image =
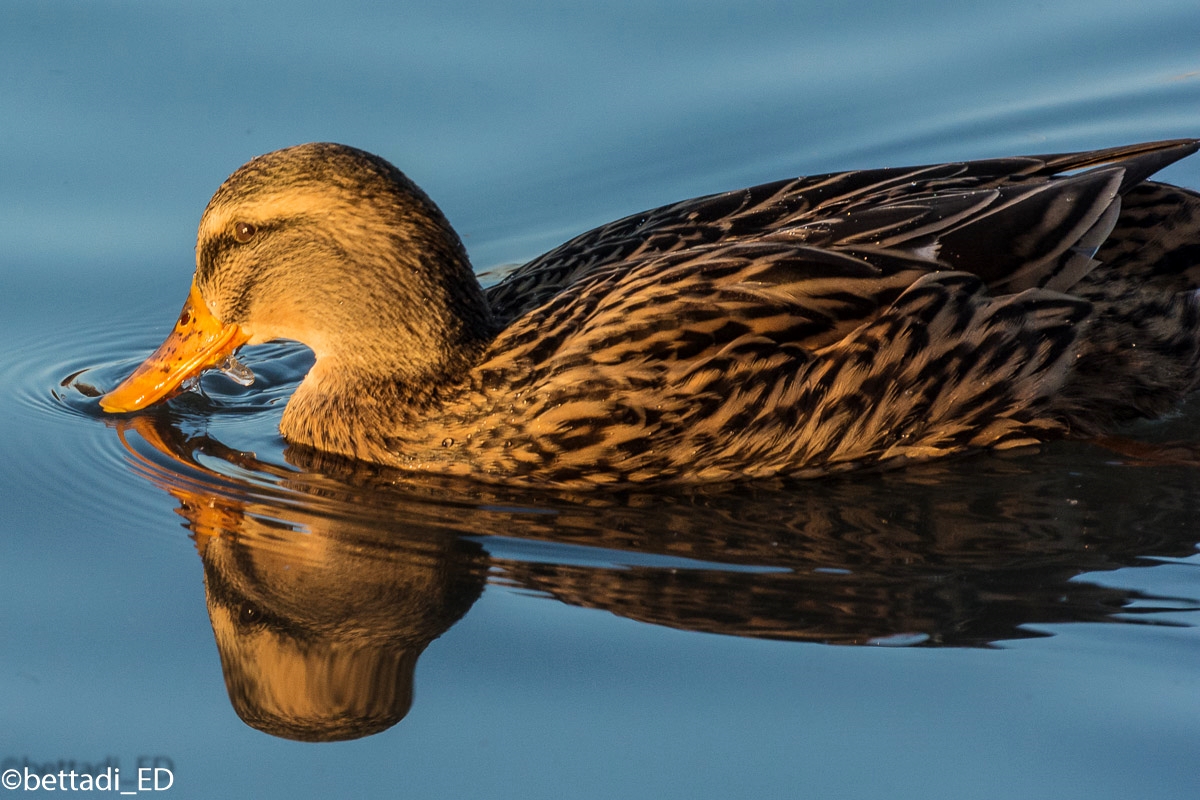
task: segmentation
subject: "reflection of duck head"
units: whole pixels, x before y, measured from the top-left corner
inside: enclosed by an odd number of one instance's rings
[[[374,528],[343,519],[333,520],[296,514],[285,524],[266,516],[278,509],[177,489],[170,490],[180,501],[180,512],[189,520],[204,566],[207,603],[230,699],[240,717],[253,727],[278,736],[314,741],[356,738],[382,731],[402,719],[410,709],[415,663],[427,645],[463,616],[481,592],[485,571],[481,548],[457,537],[396,531],[384,542]]]
[[[459,541],[408,543],[396,548],[365,547],[317,526],[304,532],[274,528],[265,522],[247,515],[237,536],[196,537],[204,565],[208,606],[230,697],[240,716],[254,727],[290,738],[321,740],[350,738],[378,732],[398,722],[410,709],[414,666],[424,648],[466,612],[482,588],[482,571],[472,567],[477,555]],[[210,507],[203,505],[196,521],[198,529]]]

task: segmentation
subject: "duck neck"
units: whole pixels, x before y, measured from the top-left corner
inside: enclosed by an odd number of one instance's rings
[[[454,359],[437,364],[426,364],[420,373],[410,359],[398,360],[396,368],[387,374],[377,371],[378,361],[367,370],[360,363],[318,358],[289,401],[280,424],[280,431],[289,442],[358,459],[377,460],[379,452],[390,449],[389,442],[436,416],[441,408],[461,390],[483,347],[456,350]]]
[[[309,344],[317,358],[311,371],[296,391],[285,412],[280,428],[288,440],[361,457],[372,441],[386,439],[413,420],[426,416],[462,385],[497,333],[488,305],[460,239],[435,205],[409,181],[405,192],[379,216],[360,219],[355,238],[334,241],[328,256],[307,274],[309,294],[319,294],[313,313],[298,315],[306,328],[294,337]],[[364,237],[381,245],[368,250],[356,245]],[[396,172],[395,182],[408,180]]]

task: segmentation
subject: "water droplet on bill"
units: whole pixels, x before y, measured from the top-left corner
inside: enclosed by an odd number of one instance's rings
[[[216,367],[228,378],[238,384],[244,386],[249,386],[254,383],[255,377],[251,369],[240,362],[235,356],[231,354],[220,364]]]

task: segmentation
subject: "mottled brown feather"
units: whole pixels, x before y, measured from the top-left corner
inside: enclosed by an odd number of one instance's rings
[[[230,177],[211,202],[201,226],[197,280],[210,308],[227,311],[225,321],[251,326],[269,312],[261,298],[287,298],[305,317],[318,360],[286,409],[281,430],[292,444],[387,465],[521,483],[585,484],[718,481],[785,474],[805,475],[937,457],[976,448],[1017,446],[1071,433],[1095,433],[1134,416],[1162,414],[1195,387],[1200,359],[1200,196],[1183,189],[1144,181],[1154,171],[1197,150],[1197,140],[1179,140],[1089,152],[841,173],[789,180],[663,206],[590,230],[513,272],[497,285],[481,291],[458,240],[432,202],[392,166],[371,155],[339,145],[303,145],[263,156]],[[228,225],[247,218],[269,233],[250,250],[228,242]]]

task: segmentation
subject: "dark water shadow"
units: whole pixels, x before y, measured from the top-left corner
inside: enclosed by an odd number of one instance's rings
[[[1168,623],[1163,612],[1195,611],[1200,599],[1159,597],[1102,585],[1079,576],[1194,555],[1200,471],[1193,468],[1134,469],[1078,444],[1034,458],[979,457],[896,472],[790,484],[723,486],[683,492],[537,493],[406,475],[359,465],[317,463],[305,453],[287,451],[290,469],[232,449],[204,433],[187,432],[166,408],[112,423],[138,472],[174,497],[201,556],[209,612],[231,701],[246,723],[275,735],[312,740],[355,738],[377,732],[397,723],[410,709],[415,662],[427,645],[467,613],[488,582],[517,587],[568,603],[662,626],[717,634],[839,644],[980,647],[1043,634],[1038,627],[1067,622]]]

